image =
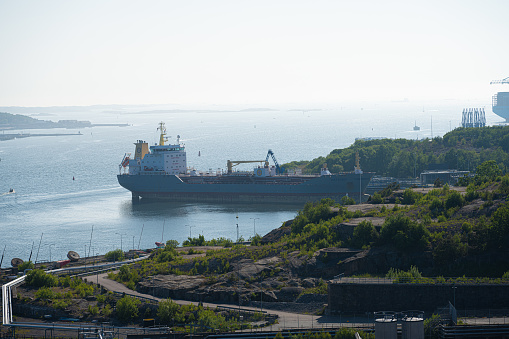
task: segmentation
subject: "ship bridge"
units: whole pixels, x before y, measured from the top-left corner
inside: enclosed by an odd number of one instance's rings
[[[492,96],[492,109],[495,114],[503,118],[509,123],[509,92],[499,92]],[[509,84],[509,77],[501,80],[495,80],[490,82],[490,84]]]

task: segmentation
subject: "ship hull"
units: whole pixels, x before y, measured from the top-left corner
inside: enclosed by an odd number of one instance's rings
[[[336,201],[347,195],[358,201],[374,173],[355,174],[350,172],[345,174],[314,177],[288,177],[282,176],[278,178],[260,179],[252,177],[194,178],[181,178],[175,175],[133,175],[123,174],[117,176],[120,185],[132,192],[133,198],[156,199],[185,202],[241,203],[304,203],[310,201],[318,201],[324,198],[330,198]]]

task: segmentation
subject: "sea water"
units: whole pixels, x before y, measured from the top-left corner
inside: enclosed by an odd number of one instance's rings
[[[0,142],[0,252],[6,251],[2,267],[8,267],[12,258],[16,257],[41,261],[66,259],[67,251],[74,250],[82,256],[100,254],[120,247],[124,250],[153,248],[156,241],[177,240],[180,244],[189,237],[203,236],[207,239],[222,237],[237,240],[237,234],[245,239],[257,234],[264,235],[295,216],[303,205],[268,205],[153,202],[132,203],[131,193],[118,185],[119,165],[125,153],[134,153],[134,142],[141,138],[152,145],[159,140],[158,122],[165,121],[170,144],[179,136],[186,147],[188,165],[202,171],[220,171],[225,169],[227,160],[265,160],[268,149],[272,149],[279,164],[325,156],[334,149],[348,147],[358,138],[377,137],[419,139],[440,136],[459,125],[464,104],[447,102],[425,104],[401,103],[358,103],[309,109],[292,106],[255,110],[241,110],[247,107],[224,107],[212,106],[198,109],[169,106],[86,107],[25,109],[23,113],[39,119],[57,121],[61,119],[89,120],[93,123],[129,123],[128,127],[107,126],[77,129],[26,130],[25,133],[79,133],[83,135],[32,137]],[[489,125],[503,120],[488,111],[486,116]],[[237,166],[241,170],[250,170],[256,163]],[[468,104],[473,107],[482,107],[485,103]],[[5,112],[16,113],[14,109],[3,108]],[[412,130],[415,124],[422,128],[418,131]],[[7,195],[10,188],[16,191]]]

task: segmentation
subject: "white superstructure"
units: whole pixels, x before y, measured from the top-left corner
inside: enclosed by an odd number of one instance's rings
[[[129,174],[133,175],[140,174],[159,174],[174,175],[185,174],[187,170],[187,164],[185,148],[180,142],[178,135],[177,139],[177,143],[172,145],[165,145],[166,137],[166,130],[162,121],[159,128],[161,132],[159,144],[149,147],[147,142],[139,139],[135,144],[135,153],[134,158],[128,158]]]

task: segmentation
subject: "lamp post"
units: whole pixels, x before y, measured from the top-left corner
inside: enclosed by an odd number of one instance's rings
[[[184,225],[188,227],[189,227],[190,231],[190,233],[189,238],[192,239],[191,229],[196,226],[188,225]]]
[[[257,217],[258,218],[249,218],[253,220],[254,224],[254,236],[256,236],[256,231],[255,224],[257,219],[261,219]]]
[[[98,276],[99,270],[96,270],[96,275],[97,285],[99,286],[98,280]],[[99,254],[100,253],[96,253],[96,257],[98,258]]]
[[[117,232],[114,234],[120,235],[121,241],[121,250],[123,253],[123,249],[122,236],[125,235],[127,234],[125,233],[117,233]]]
[[[239,238],[239,231],[238,218],[238,214],[236,217],[236,222],[237,236],[237,240],[236,242],[238,246]]]
[[[53,246],[56,244],[52,244],[48,245],[49,247],[49,260],[51,263],[52,259],[51,250],[51,246]]]

